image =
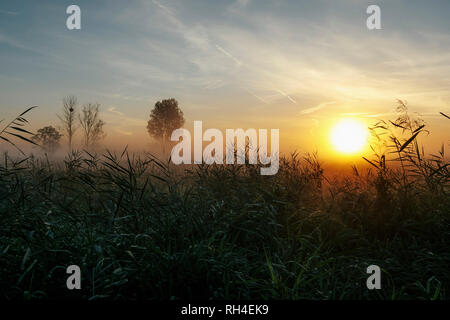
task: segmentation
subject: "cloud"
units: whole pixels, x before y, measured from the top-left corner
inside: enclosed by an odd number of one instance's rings
[[[165,12],[167,14],[171,16],[174,16],[174,11],[170,8],[166,6],[161,4],[160,2],[156,0],[152,0],[152,2]]]
[[[247,92],[254,97],[260,101],[266,104],[270,103],[265,99],[255,94],[249,90],[246,89]]]
[[[205,5],[191,5],[189,1],[135,0],[128,3],[92,11],[90,30],[80,37],[63,29],[45,30],[36,26],[36,39],[28,39],[13,29],[0,33],[0,43],[32,54],[10,55],[4,65],[22,58],[25,63],[40,63],[52,67],[41,75],[44,83],[51,83],[56,79],[71,79],[57,83],[62,87],[74,85],[75,90],[97,96],[117,105],[106,112],[112,126],[123,132],[145,127],[145,120],[130,117],[126,114],[141,114],[150,103],[167,96],[175,96],[195,111],[196,105],[208,105],[209,110],[219,110],[231,119],[241,117],[243,103],[249,104],[245,111],[260,109],[259,117],[274,121],[273,114],[294,121],[291,116],[318,114],[320,110],[352,113],[367,112],[367,117],[386,113],[388,104],[394,104],[396,98],[409,99],[421,112],[447,111],[450,101],[450,37],[443,28],[430,24],[424,31],[404,30],[393,24],[391,32],[376,33],[368,31],[353,18],[345,19],[340,15],[357,5],[339,4],[340,11],[319,10],[322,2],[301,3],[305,10],[296,12],[298,1],[257,2],[246,1],[212,2]],[[71,62],[70,68],[63,69],[53,62]],[[27,82],[27,69],[17,73]],[[23,88],[36,86],[36,83],[23,83]],[[282,115],[277,113],[280,106],[286,107]],[[326,101],[315,105],[310,101]],[[233,108],[234,101],[239,107]]]
[[[160,10],[160,11],[166,20],[170,25],[170,29],[162,25],[158,26],[165,28],[167,32],[174,32],[182,36],[185,41],[189,44],[197,48],[204,50],[208,48],[209,44],[208,34],[205,28],[199,23],[192,25],[187,25],[179,18],[173,9],[155,0],[151,0]]]
[[[129,136],[134,134],[134,132],[139,131],[146,126],[146,121],[142,119],[128,116],[113,106],[107,108],[108,113],[104,114],[105,121],[107,126],[112,128],[116,132],[122,135]]]
[[[121,116],[125,116],[124,115],[122,112],[118,111],[117,111],[115,107],[111,107],[107,109],[109,110],[108,111],[116,114]]]
[[[237,59],[227,51],[218,45],[217,44],[215,45],[218,50],[231,59],[239,66],[243,63]]]
[[[234,3],[237,5],[241,7],[247,7],[251,1],[252,0],[238,0]]]
[[[249,0],[237,0],[231,4],[228,8],[227,10],[231,13],[235,14],[239,13],[244,9],[248,7],[251,1]]]
[[[52,62],[55,63],[64,64],[67,60],[61,56],[56,55],[48,50],[47,48],[43,48],[39,46],[33,46],[25,43],[12,37],[5,35],[0,32],[0,42],[5,44],[16,49],[22,50],[52,59]]]
[[[300,112],[301,115],[304,115],[313,113],[322,109],[328,106],[333,105],[337,102],[335,101],[331,101],[329,102],[321,103],[318,105],[314,107],[308,108],[301,111]]]
[[[3,43],[4,43],[15,48],[30,51],[35,52],[37,51],[33,48],[29,46],[24,45],[23,43],[12,38],[1,33],[0,34],[0,42]]]
[[[283,96],[285,97],[292,102],[292,103],[297,104],[297,103],[291,96],[280,90],[275,90]]]
[[[116,44],[120,50],[104,50],[104,60],[117,74],[117,78],[133,86],[148,87],[153,83],[191,94],[192,88],[219,89],[225,87],[237,90],[244,88],[259,101],[270,104],[284,98],[293,104],[299,103],[295,97],[304,96],[326,98],[333,101],[343,101],[347,99],[393,99],[412,94],[434,94],[445,100],[448,77],[444,75],[450,71],[450,55],[434,48],[417,48],[417,44],[407,38],[393,34],[364,38],[361,30],[350,27],[346,21],[333,21],[333,30],[326,23],[321,25],[301,18],[294,22],[277,14],[269,15],[263,11],[253,10],[229,20],[221,16],[218,24],[216,16],[204,17],[189,11],[190,7],[181,2],[172,2],[176,7],[172,7],[161,1],[154,0],[149,4],[142,0],[142,8],[133,8],[134,16],[128,19],[150,34],[164,34],[163,38],[148,36],[140,39],[133,49]],[[236,2],[232,4],[244,9],[250,5],[248,1]],[[271,91],[275,82],[277,95],[259,93]],[[224,61],[223,56],[228,57],[235,67]],[[308,27],[308,33],[296,31]],[[435,45],[446,46],[445,42],[440,44],[432,40]],[[303,113],[319,111],[310,108]]]
[[[0,10],[0,14],[4,14],[12,16],[18,15],[19,13],[20,12],[12,11]]]

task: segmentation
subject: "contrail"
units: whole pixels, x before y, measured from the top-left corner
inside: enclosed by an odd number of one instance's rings
[[[284,96],[288,99],[295,104],[297,104],[297,103],[294,99],[284,92],[280,90],[277,90],[277,92]]]
[[[217,49],[231,59],[235,61],[237,65],[242,65],[242,62],[241,62],[228,52],[224,49],[218,45],[217,44],[215,45]]]

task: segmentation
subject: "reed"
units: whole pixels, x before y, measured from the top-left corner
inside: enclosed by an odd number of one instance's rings
[[[261,176],[253,165],[204,165],[187,168],[183,171],[148,154],[132,154],[125,148],[121,153],[96,154],[74,149],[61,164],[34,157],[16,159],[5,153],[0,164],[0,297],[4,299],[182,299],[447,299],[450,286],[449,266],[450,220],[448,186],[448,167],[443,150],[427,157],[418,140],[427,126],[405,116],[404,109],[395,121],[379,123],[373,129],[381,146],[368,161],[372,169],[354,168],[354,175],[335,179],[325,175],[317,155],[302,155],[295,153],[281,159],[279,173],[274,176]],[[365,286],[367,265],[378,264],[382,269],[382,290],[369,291]],[[78,264],[82,270],[82,291],[66,290],[66,266]]]

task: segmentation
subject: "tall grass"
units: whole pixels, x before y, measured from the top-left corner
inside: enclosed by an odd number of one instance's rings
[[[22,140],[34,145],[38,145],[30,139],[34,134],[24,128],[25,125],[28,124],[28,120],[24,116],[29,112],[38,106],[34,106],[28,108],[12,120],[5,126],[0,131],[0,140],[12,146],[17,150],[23,155],[25,156],[24,152],[20,149],[15,141],[16,139]],[[0,122],[1,123],[5,120],[1,119]]]
[[[276,176],[261,176],[254,165],[205,165],[188,168],[182,173],[172,163],[163,163],[150,154],[131,155],[126,148],[122,153],[106,152],[100,155],[82,151],[72,151],[61,164],[32,157],[16,160],[5,154],[0,164],[0,297],[7,299],[69,298],[92,299],[270,299],[448,299],[450,254],[448,247],[450,242],[448,180],[448,167],[443,152],[428,158],[421,150],[417,133],[425,134],[423,124],[398,120],[381,123],[372,130],[378,135],[381,146],[369,161],[373,170],[362,170],[355,167],[353,176],[335,180],[326,177],[317,156],[293,154],[280,160],[280,170]],[[382,268],[382,290],[369,291],[366,287],[366,267],[373,263]],[[66,289],[66,266],[78,264],[82,270],[82,291]],[[406,137],[397,136],[396,128]]]

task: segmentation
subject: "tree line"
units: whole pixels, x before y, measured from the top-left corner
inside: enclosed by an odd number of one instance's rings
[[[80,128],[82,132],[82,144],[84,148],[89,149],[96,146],[106,136],[104,129],[105,122],[100,117],[100,104],[96,103],[87,103],[82,106],[80,111],[78,111],[78,102],[76,96],[66,96],[63,100],[62,114],[57,115],[61,124],[59,130],[50,125],[39,129],[36,134],[32,136],[32,141],[42,147],[46,152],[53,153],[60,147],[60,140],[65,135],[68,140],[68,148],[71,153],[73,149],[73,141],[76,133]]]
[[[100,117],[100,103],[87,103],[81,106],[81,110],[78,110],[79,106],[76,96],[68,96],[63,98],[62,113],[57,115],[60,122],[58,129],[50,125],[41,128],[30,138],[35,145],[39,145],[48,153],[52,153],[61,147],[61,139],[64,135],[67,139],[69,153],[73,151],[74,145],[74,138],[79,129],[82,135],[81,140],[81,145],[86,149],[90,149],[98,146],[101,141],[105,138],[106,134],[104,130],[105,123]],[[150,114],[150,118],[147,123],[147,131],[151,137],[159,141],[165,154],[167,144],[173,131],[183,126],[185,121],[183,113],[179,107],[177,99],[171,98],[162,100],[156,102]]]

